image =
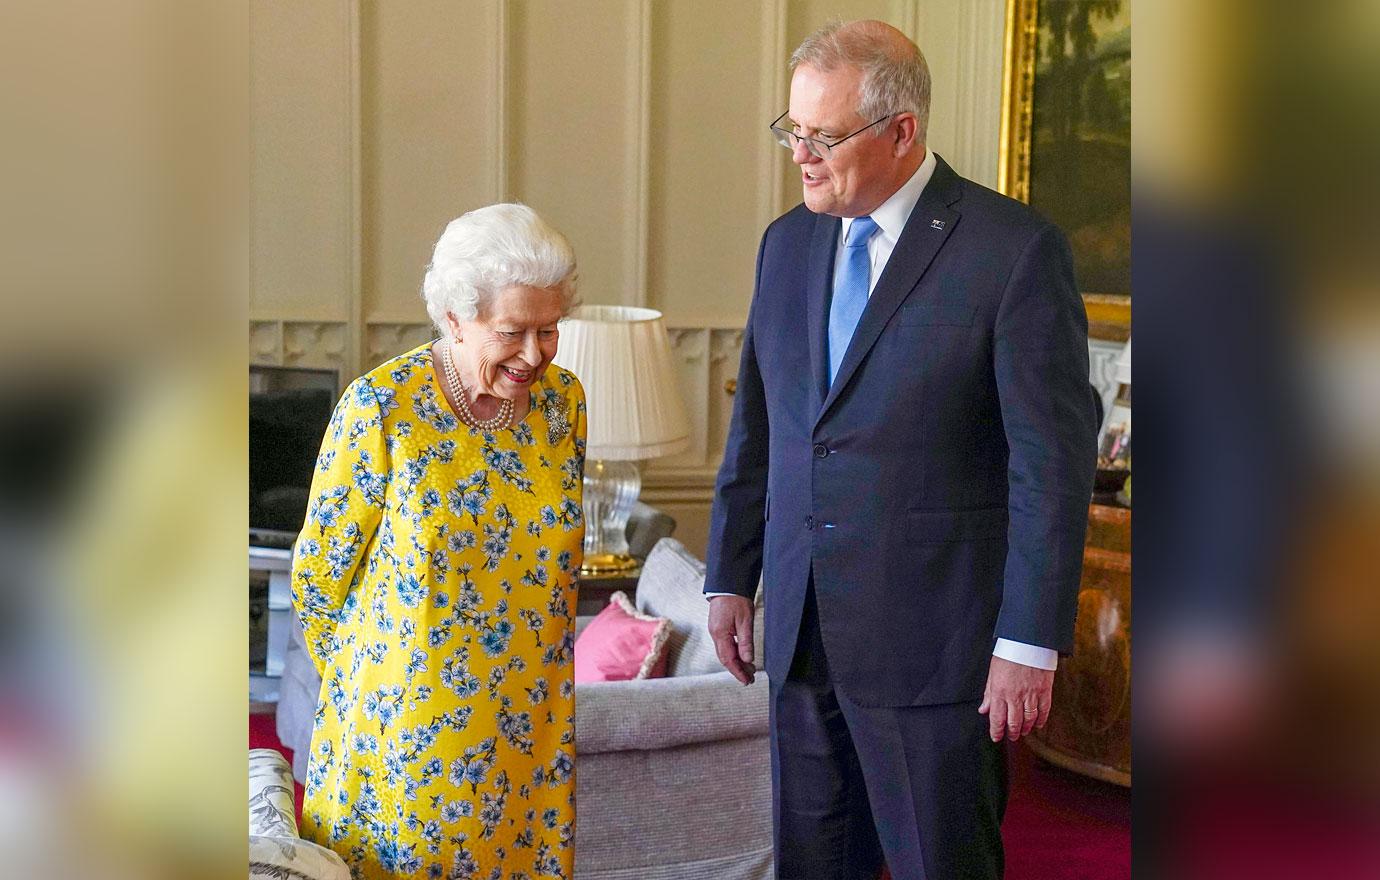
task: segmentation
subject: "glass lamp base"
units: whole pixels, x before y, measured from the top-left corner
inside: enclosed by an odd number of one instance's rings
[[[627,523],[640,491],[640,474],[636,461],[588,460],[586,464],[583,483],[583,511],[585,524],[583,572],[602,573],[626,571],[637,565],[629,553],[626,537]]]

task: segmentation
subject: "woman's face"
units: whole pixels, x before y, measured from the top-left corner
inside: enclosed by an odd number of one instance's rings
[[[458,342],[455,351],[461,376],[474,393],[521,401],[530,387],[544,372],[556,353],[558,340],[558,323],[562,316],[562,297],[559,289],[545,289],[526,286],[513,286],[498,292],[474,321],[459,321],[449,315],[452,333]]]

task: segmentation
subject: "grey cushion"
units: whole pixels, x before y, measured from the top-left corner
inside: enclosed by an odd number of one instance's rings
[[[645,613],[670,619],[674,630],[668,644],[668,677],[715,673],[722,670],[707,631],[708,602],[703,594],[705,566],[675,538],[663,538],[654,546],[643,567],[636,590],[636,605]]]
[[[636,605],[642,612],[671,619],[674,630],[668,645],[668,677],[715,673],[723,670],[707,630],[709,601],[704,595],[705,566],[678,541],[672,538],[664,538],[654,546],[645,563],[637,584]],[[758,669],[762,668],[764,610],[762,593],[759,588],[754,619],[754,660]]]

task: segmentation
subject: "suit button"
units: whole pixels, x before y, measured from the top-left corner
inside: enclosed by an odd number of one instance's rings
[[[822,459],[826,457],[830,454],[830,450],[823,444],[815,444],[813,448],[813,453],[816,458]]]
[[[806,516],[805,523],[808,530],[813,530],[814,525],[814,521],[812,516]]]

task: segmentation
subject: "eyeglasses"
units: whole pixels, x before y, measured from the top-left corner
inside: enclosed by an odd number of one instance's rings
[[[778,127],[778,123],[788,115],[789,109],[771,123],[769,127],[779,144],[793,152],[796,145],[803,142],[808,152],[820,159],[830,159],[832,150],[851,138],[887,120],[896,114],[890,113],[859,129],[831,143],[815,138],[799,135],[791,131]]]

